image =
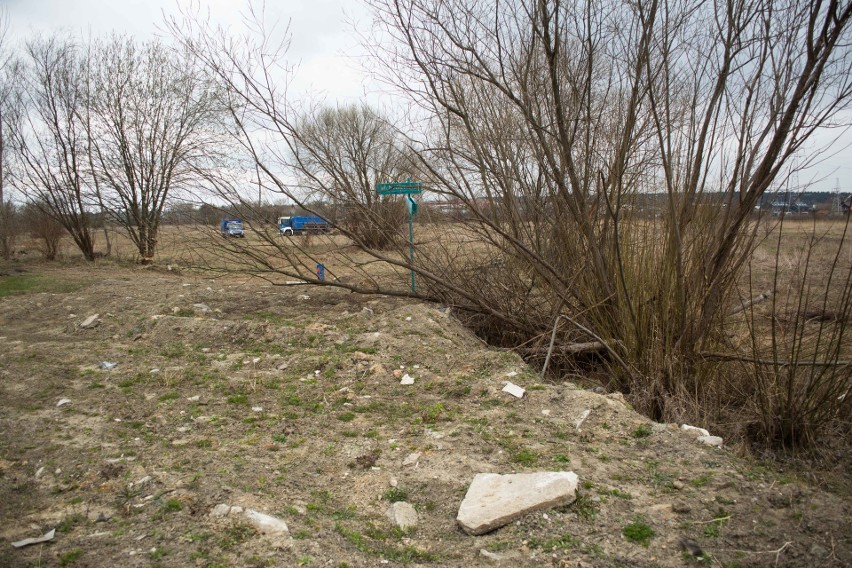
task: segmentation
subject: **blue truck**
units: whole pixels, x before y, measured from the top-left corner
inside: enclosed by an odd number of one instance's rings
[[[278,220],[278,228],[281,235],[289,236],[307,233],[328,233],[331,229],[331,224],[323,218],[316,215],[309,215],[305,216],[280,217]]]
[[[238,219],[223,219],[220,224],[220,232],[223,237],[230,237],[243,238],[245,235],[242,221]]]

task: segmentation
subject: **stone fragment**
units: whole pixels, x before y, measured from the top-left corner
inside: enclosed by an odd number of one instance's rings
[[[56,406],[59,407],[66,405],[71,403],[71,400],[66,398],[62,398],[57,402]]]
[[[292,541],[287,524],[282,520],[272,516],[250,509],[245,509],[245,515],[251,524],[260,532],[271,540],[276,547],[291,547]]]
[[[97,326],[100,322],[99,318],[99,314],[94,314],[85,319],[79,326],[82,329],[86,329],[91,328]]]
[[[499,562],[511,560],[518,560],[521,556],[518,551],[510,551],[501,553],[497,553],[489,551],[485,549],[480,549],[480,555],[487,559],[491,560],[495,562]]]
[[[211,312],[211,308],[207,305],[203,303],[198,303],[193,305],[194,310],[203,314],[207,314]]]
[[[402,376],[400,383],[402,385],[413,385],[414,383],[414,378],[409,375],[407,373]]]
[[[682,424],[680,428],[683,431],[691,435],[696,436],[710,436],[710,434],[707,430],[702,428],[696,427],[686,424]]]
[[[502,391],[507,393],[517,398],[523,398],[525,391],[523,388],[508,381],[502,390]]]
[[[409,454],[402,462],[403,467],[412,466],[416,466],[421,456],[421,453],[417,452]]]
[[[574,423],[576,430],[580,430],[583,424],[591,413],[591,409],[587,409],[582,412]]]
[[[394,525],[404,530],[415,528],[418,522],[418,516],[416,511],[410,503],[404,502],[396,502],[391,504],[386,513],[387,516]]]
[[[541,472],[533,473],[503,475],[492,473],[480,473],[475,476],[460,506],[456,521],[466,533],[472,535],[480,535],[505,525],[526,513],[571,503],[575,500],[578,478],[574,472]]]
[[[702,444],[715,447],[721,447],[723,444],[723,440],[721,437],[708,435],[703,435],[696,438],[696,441]]]

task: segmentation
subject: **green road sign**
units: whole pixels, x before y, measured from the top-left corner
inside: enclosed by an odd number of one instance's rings
[[[412,216],[416,214],[418,210],[418,205],[416,201],[412,198],[409,195],[406,199],[406,204],[409,215]]]
[[[422,193],[422,182],[414,182],[409,181],[405,182],[376,183],[376,191],[378,195],[409,195]]]

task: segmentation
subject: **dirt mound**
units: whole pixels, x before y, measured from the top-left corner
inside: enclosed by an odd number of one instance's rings
[[[487,348],[441,308],[397,299],[367,298],[332,289],[274,287],[257,281],[211,279],[187,272],[125,269],[103,265],[87,270],[32,268],[44,278],[76,283],[73,291],[0,297],[0,433],[0,537],[6,542],[0,565],[241,566],[425,564],[456,566],[491,565],[500,559],[523,566],[677,566],[715,563],[732,566],[843,566],[852,562],[845,522],[851,514],[847,487],[833,494],[804,481],[735,457],[730,450],[702,445],[676,425],[655,424],[633,412],[618,392],[603,396],[566,384],[544,384],[514,353]],[[457,509],[475,473],[509,473],[568,469],[578,474],[581,490],[574,505],[534,513],[482,537],[468,537],[455,524]],[[283,540],[266,535],[244,514],[210,514],[222,504],[273,516],[286,522],[291,539]],[[395,528],[385,514],[392,501],[413,503],[420,521],[413,531]],[[53,529],[58,530],[52,542],[14,550],[9,543]],[[508,380],[527,389],[521,400],[501,391]],[[94,314],[98,322],[87,329],[79,325]],[[406,374],[414,384],[399,384]]]

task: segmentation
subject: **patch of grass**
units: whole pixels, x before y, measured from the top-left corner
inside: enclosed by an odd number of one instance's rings
[[[346,422],[350,422],[355,419],[356,415],[354,412],[349,411],[341,414],[337,415],[337,419],[340,421]]]
[[[690,481],[690,485],[697,488],[703,487],[709,483],[713,476],[709,474],[704,474]]]
[[[179,394],[176,392],[169,392],[171,393],[166,393],[160,396],[158,400],[163,401],[175,400],[179,398]]]
[[[536,548],[541,550],[544,552],[553,552],[559,550],[568,550],[577,545],[570,533],[565,535],[545,540],[540,540],[533,538],[529,539],[529,546],[532,548]]]
[[[0,298],[8,296],[30,293],[68,293],[77,291],[84,287],[85,283],[50,278],[42,276],[30,275],[17,275],[0,277]]]
[[[652,432],[651,427],[647,424],[642,424],[630,432],[631,437],[638,439],[642,439],[651,436]]]
[[[534,466],[538,460],[538,455],[530,449],[524,448],[513,453],[510,458],[512,462],[528,467]]]
[[[628,541],[642,546],[647,548],[650,544],[650,540],[656,535],[655,531],[645,522],[641,519],[636,519],[622,530],[622,533]]]
[[[219,540],[219,547],[225,551],[230,550],[235,546],[244,542],[255,536],[258,532],[251,526],[244,523],[239,523],[228,527],[225,531],[225,535]]]
[[[160,354],[164,357],[170,359],[177,359],[183,357],[185,354],[185,347],[183,343],[179,341],[174,341],[176,342],[171,342],[165,346],[163,348]]]
[[[553,456],[553,460],[555,463],[564,465],[566,464],[570,464],[570,457],[563,454],[557,454]]]
[[[578,495],[573,504],[571,504],[570,509],[577,515],[580,520],[587,522],[591,522],[595,520],[598,512],[598,504],[594,501],[585,493],[582,493]]]
[[[83,554],[83,550],[79,549],[74,549],[70,551],[61,555],[59,561],[60,566],[66,566],[72,564],[78,560]]]
[[[628,500],[633,498],[630,493],[614,488],[612,489],[599,489],[599,493],[602,495],[608,495]]]
[[[62,521],[56,528],[57,532],[62,533],[67,533],[71,531],[74,527],[86,521],[85,517],[79,513],[75,513],[65,517]]]
[[[244,394],[235,394],[227,398],[227,402],[231,404],[249,404],[248,396]]]
[[[383,494],[383,498],[388,501],[392,502],[400,502],[408,500],[408,494],[406,490],[401,487],[391,487]]]
[[[427,551],[422,551],[411,546],[401,546],[401,547],[374,542],[363,534],[356,530],[347,528],[340,523],[335,523],[335,531],[343,537],[349,543],[362,553],[373,556],[381,557],[387,560],[403,563],[416,562],[432,562],[440,560],[438,556]]]
[[[172,498],[166,501],[163,506],[163,510],[167,512],[173,513],[181,511],[183,507],[182,503],[180,500]]]

